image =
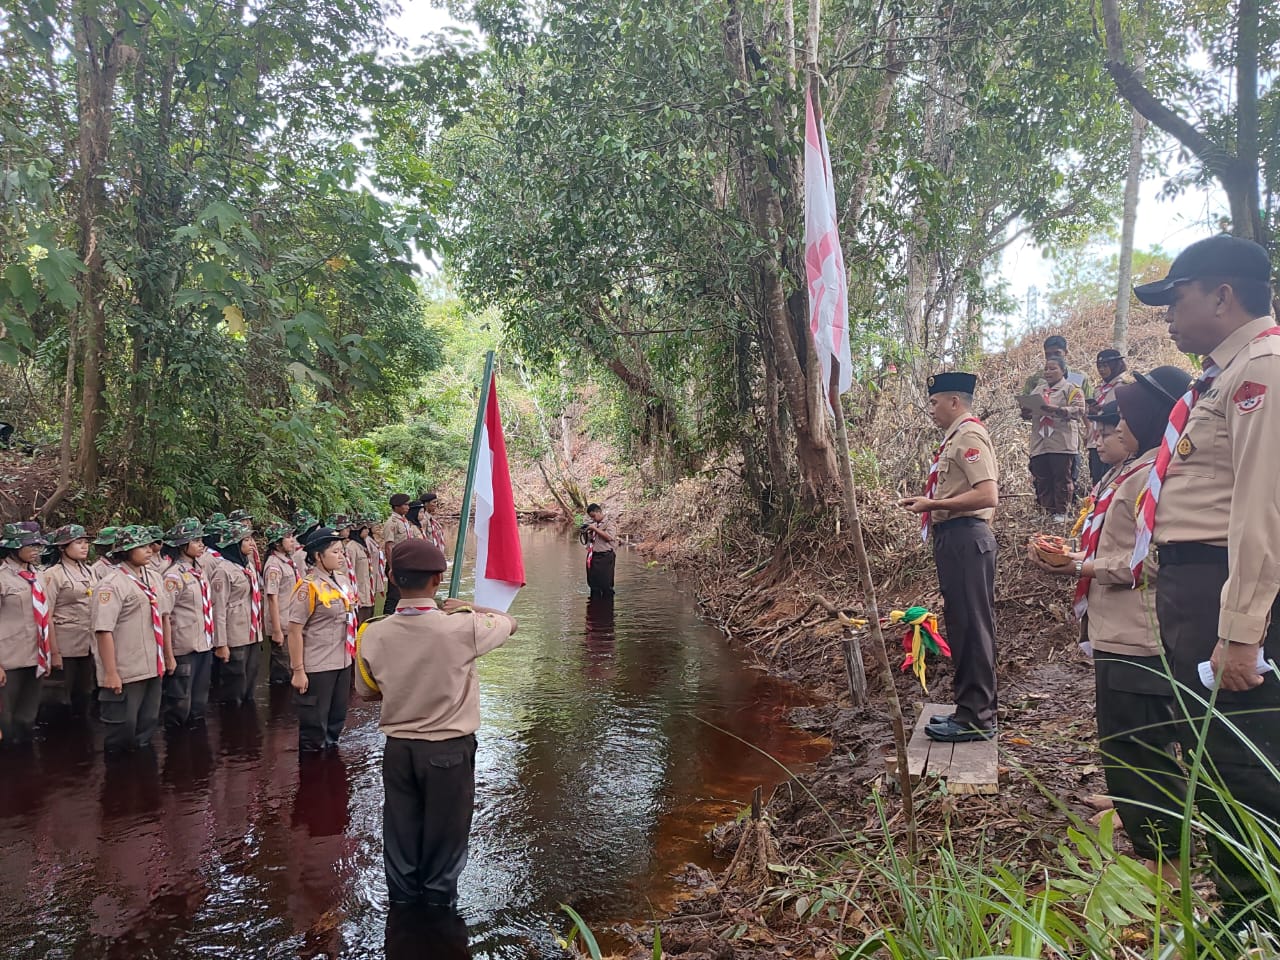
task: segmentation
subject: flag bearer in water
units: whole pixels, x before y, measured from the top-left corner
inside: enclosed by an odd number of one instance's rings
[[[972,411],[976,375],[951,371],[931,377],[928,382],[930,416],[945,436],[930,467],[924,495],[900,500],[901,506],[921,516],[922,536],[933,535],[936,569],[943,598],[947,638],[952,651],[956,713],[932,718],[925,735],[934,740],[956,743],[991,738],[995,736],[997,699],[995,664],[994,578],[997,544],[989,525],[998,503],[998,466],[989,433]]]
[[[449,600],[441,607],[433,600],[447,565],[443,553],[427,540],[415,539],[397,543],[390,562],[402,596],[393,615],[362,628],[357,655],[356,689],[364,699],[382,700],[380,728],[387,738],[383,756],[384,806],[384,862],[391,904],[412,903],[451,909],[456,905],[458,878],[465,864],[474,803],[476,735],[480,722],[476,659],[504,643],[516,630],[516,621],[505,613]]]

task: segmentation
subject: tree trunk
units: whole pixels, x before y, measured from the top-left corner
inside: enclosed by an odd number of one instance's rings
[[[1143,161],[1143,145],[1146,123],[1142,115],[1134,109],[1132,113],[1132,132],[1124,197],[1121,241],[1119,254],[1116,311],[1113,329],[1113,347],[1123,355],[1127,349],[1128,319],[1131,297],[1132,265],[1136,220]]]

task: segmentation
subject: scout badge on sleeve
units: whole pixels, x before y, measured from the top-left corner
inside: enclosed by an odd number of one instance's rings
[[[923,607],[914,606],[904,610],[892,610],[887,620],[891,623],[902,623],[910,627],[903,637],[902,645],[906,655],[900,669],[904,672],[910,667],[924,690],[927,694],[926,653],[932,653],[937,656],[951,657],[951,651],[947,642],[938,632],[936,616]]]
[[[1250,413],[1258,409],[1263,405],[1267,389],[1265,385],[1246,380],[1233,395],[1231,399],[1238,413],[1243,414]]]

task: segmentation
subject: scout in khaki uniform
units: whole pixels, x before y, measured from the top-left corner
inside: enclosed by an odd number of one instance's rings
[[[373,608],[380,596],[384,594],[386,589],[385,568],[385,557],[373,534],[374,520],[366,518],[359,521],[355,538],[365,551],[369,578],[369,600],[367,605],[362,601],[361,619],[368,620],[373,614]]]
[[[1033,475],[1038,504],[1058,522],[1064,522],[1073,491],[1072,462],[1079,455],[1080,433],[1079,422],[1084,417],[1086,402],[1083,392],[1068,380],[1065,362],[1053,356],[1045,362],[1045,387],[1039,391],[1041,402],[1039,409],[1034,411],[1030,447],[1030,470]]]
[[[106,727],[104,747],[108,753],[148,746],[159,721],[163,674],[176,666],[166,642],[163,620],[168,611],[160,579],[150,567],[150,534],[145,527],[129,526],[119,530],[111,557],[117,568],[96,586],[93,619],[95,634],[94,656],[99,686],[100,718]]]
[[[588,519],[583,528],[587,549],[586,565],[587,581],[591,598],[611,598],[615,595],[614,582],[618,536],[616,521],[606,517],[600,504],[591,503],[587,509]]]
[[[251,539],[248,528],[238,523],[229,523],[217,539],[220,556],[221,578],[212,578],[211,585],[215,594],[215,606],[220,594],[224,625],[223,644],[229,648],[229,658],[217,668],[216,695],[221,702],[232,704],[252,704],[258,674],[262,633],[262,597],[260,577],[246,555],[247,541]]]
[[[994,737],[997,709],[994,584],[997,543],[989,525],[998,503],[998,466],[988,432],[971,410],[976,375],[951,371],[928,379],[929,415],[945,436],[933,458],[923,496],[903,499],[899,504],[921,517],[922,536],[927,538],[932,531],[936,567],[944,604],[945,623],[954,667],[953,686],[957,711],[952,715],[934,717],[925,732],[931,739],[953,743]]]
[[[96,577],[88,564],[89,540],[83,526],[71,524],[56,529],[49,541],[57,550],[57,560],[44,571],[50,618],[54,626],[63,665],[63,682],[73,716],[87,716],[94,692],[97,688],[92,657],[93,628],[92,623],[92,597]]]
[[[47,540],[29,524],[7,524],[0,535],[0,691],[0,737],[5,744],[20,744],[30,740],[39,708],[42,677],[61,664],[54,628],[49,617],[46,582],[35,565]]]
[[[293,591],[303,578],[303,573],[294,558],[298,545],[291,525],[277,522],[266,529],[267,558],[263,568],[264,594],[266,604],[268,639],[270,646],[270,666],[269,677],[271,685],[285,685],[290,682],[291,674],[287,638],[288,633],[287,614]]]
[[[1117,399],[1089,418],[1102,427],[1098,451],[1109,470],[1094,492],[1073,567],[1050,567],[1030,548],[1031,562],[1047,573],[1078,577],[1074,606],[1082,622],[1082,640],[1095,661],[1097,727],[1108,791],[1135,851],[1153,869],[1160,867],[1170,878],[1177,876],[1186,781],[1173,749],[1177,739],[1174,691],[1163,661],[1160,637],[1154,628],[1156,569],[1152,558],[1145,564],[1141,582],[1136,590],[1131,561],[1135,544],[1134,511],[1158,451],[1170,410],[1190,383],[1190,376],[1175,367],[1161,367],[1116,390]]]
[[[162,708],[166,727],[175,728],[196,725],[204,721],[210,693],[214,658],[226,663],[230,655],[229,648],[219,645],[212,584],[201,561],[206,549],[202,540],[204,529],[196,518],[185,518],[166,533],[163,550],[166,566],[163,575],[163,588],[167,600],[170,641],[176,664],[174,672],[164,679],[162,694]]]
[[[307,554],[302,545],[306,538],[320,526],[317,518],[306,510],[297,510],[291,520],[298,546],[294,553],[293,557],[295,564],[305,577],[307,570]]]
[[[263,564],[259,552],[255,535],[254,518],[249,511],[241,509],[235,509],[228,516],[228,522],[243,524],[248,530],[248,537],[245,542],[246,554],[249,563],[256,571],[261,571]]]
[[[382,701],[380,728],[387,738],[383,757],[384,807],[384,861],[389,899],[395,903],[415,903],[452,908],[457,902],[457,880],[466,861],[474,798],[475,735],[480,723],[476,659],[501,645],[516,629],[516,621],[502,612],[470,608],[451,599],[441,610],[433,599],[447,565],[442,551],[425,540],[409,540],[394,547],[392,565],[402,596],[394,615],[368,625],[361,631],[356,682],[361,697]]]
[[[1090,415],[1097,414],[1105,406],[1115,401],[1115,389],[1126,381],[1124,375],[1127,370],[1127,364],[1120,352],[1113,349],[1104,349],[1097,354],[1095,364],[1100,380],[1096,393],[1091,398],[1086,394],[1087,410]],[[1101,424],[1095,419],[1086,432],[1091,486],[1098,484],[1110,469],[1098,452],[1101,439]]]
[[[1145,560],[1149,543],[1156,545],[1160,571],[1155,595],[1159,627],[1175,681],[1200,695],[1179,698],[1191,722],[1179,726],[1185,756],[1194,750],[1210,692],[1200,681],[1199,665],[1208,661],[1221,685],[1205,745],[1206,761],[1230,794],[1273,823],[1280,819],[1280,782],[1271,771],[1280,764],[1280,680],[1275,671],[1259,672],[1259,654],[1269,661],[1280,659],[1280,487],[1280,330],[1271,316],[1270,262],[1266,250],[1252,242],[1222,234],[1193,244],[1175,259],[1166,278],[1134,289],[1145,304],[1166,306],[1170,334],[1180,351],[1201,356],[1204,373],[1174,406],[1140,506],[1135,563]],[[1276,922],[1274,902],[1229,845],[1209,834],[1225,921],[1233,927],[1247,918]],[[1210,791],[1202,790],[1197,799],[1202,815],[1226,835],[1238,831],[1233,816]],[[1263,898],[1260,907],[1246,907],[1256,897]],[[1254,863],[1254,871],[1273,866]]]
[[[443,553],[447,553],[444,528],[440,520],[436,516],[439,509],[439,499],[437,494],[432,491],[422,495],[423,509],[422,518],[425,537]]]
[[[91,566],[96,581],[100,581],[113,571],[115,565],[110,558],[110,554],[121,527],[108,526],[100,529],[92,543],[99,555]]]
[[[355,644],[356,610],[350,594],[344,572],[346,561],[342,541],[331,528],[322,527],[312,532],[305,544],[309,562],[308,574],[293,592],[288,613],[290,658],[292,665],[292,683],[299,720],[299,751],[305,753],[336,746],[344,726],[352,683],[351,668]]]
[[[165,531],[157,526],[147,526],[148,535],[152,538],[150,545],[152,555],[149,563],[156,572],[162,574],[164,569],[168,565],[168,561],[163,557],[163,551]]]
[[[361,597],[359,563],[363,558],[367,563],[367,556],[359,545],[352,538],[352,521],[344,514],[337,514],[327,519],[326,524],[341,540],[344,562],[341,569],[346,578],[350,600],[356,607],[359,621],[359,608],[362,604]]]
[[[394,612],[399,598],[399,589],[392,574],[392,562],[391,558],[395,545],[406,540],[421,538],[422,534],[418,526],[410,523],[408,517],[411,499],[408,494],[396,493],[389,498],[391,514],[383,526],[383,549],[387,557],[387,576],[388,582],[383,609],[383,613],[388,615]]]

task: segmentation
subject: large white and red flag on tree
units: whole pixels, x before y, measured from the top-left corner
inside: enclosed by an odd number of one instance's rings
[[[475,474],[475,518],[476,558],[474,598],[477,605],[507,610],[522,586],[526,583],[513,493],[500,416],[495,380],[490,379],[482,428],[478,437]]]
[[[822,373],[822,395],[827,399],[831,381],[832,357],[839,362],[838,392],[842,394],[851,386],[852,377],[848,323],[847,285],[842,253],[837,230],[837,217],[834,186],[828,146],[820,105],[815,103],[812,86],[806,90],[805,173],[805,257],[811,328]]]

